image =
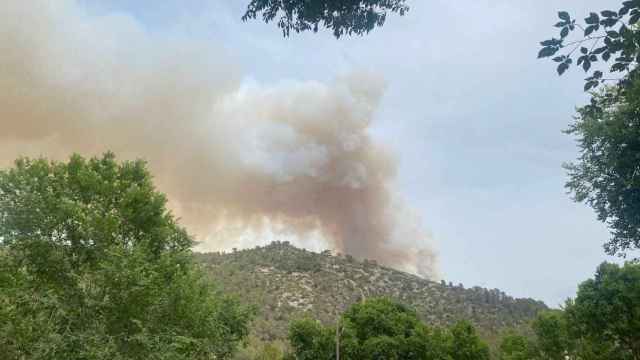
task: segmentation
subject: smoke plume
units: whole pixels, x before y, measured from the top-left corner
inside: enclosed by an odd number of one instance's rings
[[[17,156],[44,156],[61,159],[74,152],[92,156],[111,149],[121,158],[146,158],[160,189],[168,194],[172,208],[205,249],[226,248],[246,232],[285,234],[302,240],[315,234],[335,250],[432,277],[436,277],[436,259],[428,244],[429,238],[420,228],[419,224],[390,188],[397,164],[384,148],[373,142],[367,131],[384,89],[384,81],[370,74],[353,74],[328,83],[288,81],[267,86],[243,81],[243,73],[210,44],[175,35],[160,36],[147,32],[138,22],[124,15],[88,15],[75,1],[9,0],[0,13],[0,166],[8,166]]]

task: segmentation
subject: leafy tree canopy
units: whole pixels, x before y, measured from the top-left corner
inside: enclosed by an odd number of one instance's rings
[[[532,325],[537,338],[537,349],[539,358],[554,360],[564,360],[566,355],[574,352],[574,341],[569,335],[566,319],[562,311],[548,311],[538,315]]]
[[[13,168],[0,171],[0,353],[11,359],[191,359],[227,358],[246,334],[251,311],[218,292],[191,262],[191,238],[166,209],[166,198],[155,190],[144,161],[117,163],[113,154],[107,153],[103,157],[87,160],[75,154],[68,162],[51,162],[44,159],[19,159]]]
[[[461,322],[449,329],[433,329],[420,322],[415,311],[405,306],[383,298],[374,298],[352,306],[342,316],[338,331],[340,339],[340,359],[393,359],[476,360],[489,359],[489,348],[479,338],[472,325],[466,322]],[[335,359],[336,343],[336,327],[327,327],[312,319],[304,319],[292,322],[290,329],[289,339],[296,359]]]
[[[612,234],[611,238],[605,245],[606,253],[625,255],[626,251],[640,248],[640,81],[631,81],[628,86],[607,88],[593,96],[590,104],[579,109],[574,122],[566,132],[576,137],[580,154],[577,162],[565,165],[570,177],[566,186],[573,194],[576,201],[585,202],[595,210],[599,220],[608,224]]]
[[[472,324],[466,321],[461,321],[454,325],[450,330],[452,338],[451,355],[453,360],[489,360],[490,356],[489,348],[478,336]]]
[[[261,15],[266,24],[277,19],[277,24],[286,38],[293,31],[297,33],[310,30],[317,32],[320,26],[331,29],[335,37],[339,38],[344,35],[350,35],[354,34],[361,35],[368,33],[376,27],[383,25],[389,12],[396,13],[403,15],[409,10],[405,0],[291,0],[287,1],[275,0],[252,0],[249,4],[245,13],[242,18],[243,21],[256,18]]]
[[[534,359],[534,356],[531,341],[524,336],[513,332],[507,332],[502,338],[499,347],[499,360],[529,360]]]
[[[640,360],[640,263],[628,263],[623,266],[603,262],[598,268],[595,277],[580,284],[576,298],[567,301],[563,310],[554,310],[540,313],[532,323],[534,335],[531,339],[511,333],[503,337],[500,347],[500,359],[564,360],[568,359],[591,360]]]
[[[589,105],[579,108],[576,120],[566,132],[576,137],[580,151],[580,157],[576,163],[566,165],[570,176],[567,186],[576,201],[585,202],[595,210],[599,220],[608,224],[613,236],[604,248],[608,254],[626,255],[626,250],[640,248],[640,85],[638,81],[637,67],[640,57],[640,0],[623,1],[619,9],[591,13],[582,21],[578,21],[565,11],[557,13],[560,20],[555,26],[561,30],[559,36],[541,42],[540,58],[551,58],[558,63],[557,72],[561,75],[575,63],[589,74],[585,81],[584,91],[589,91],[610,80],[615,82],[606,85],[598,92],[592,91],[592,98]],[[598,62],[611,63],[610,67],[597,70],[592,66]],[[611,79],[605,73],[615,74]]]
[[[640,359],[640,263],[628,263],[622,266],[610,263],[603,263],[598,268],[594,278],[580,284],[576,299],[567,303],[566,314],[572,329],[581,337],[598,340],[615,345],[624,353],[632,354],[631,359]]]

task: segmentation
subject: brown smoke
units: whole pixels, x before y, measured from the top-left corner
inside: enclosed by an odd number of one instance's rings
[[[372,115],[383,92],[384,82],[369,74],[349,75],[330,84],[311,82],[284,82],[270,86],[241,82],[241,73],[209,45],[171,34],[161,38],[150,34],[131,18],[122,15],[88,16],[74,1],[10,0],[0,14],[0,165],[6,166],[19,155],[65,158],[73,151],[92,156],[110,149],[123,158],[147,158],[160,189],[169,195],[171,206],[206,249],[225,248],[244,232],[288,234],[300,239],[317,234],[334,250],[435,277],[435,256],[428,246],[429,239],[388,188],[395,175],[395,163],[386,150],[374,143],[368,133]]]

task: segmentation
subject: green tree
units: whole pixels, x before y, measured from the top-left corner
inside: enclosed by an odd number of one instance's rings
[[[88,160],[74,154],[68,162],[50,162],[44,159],[19,159],[13,168],[0,171],[0,353],[16,359],[191,359],[228,358],[246,333],[251,311],[217,291],[192,262],[190,250],[193,241],[167,210],[165,197],[155,190],[144,161],[118,163],[112,153]]]
[[[489,347],[480,340],[471,324],[466,322],[461,322],[449,329],[432,329],[421,322],[414,310],[384,298],[374,298],[352,305],[343,315],[340,322],[340,359],[355,359],[450,360],[476,360],[489,359]],[[319,322],[309,319],[294,321],[291,325],[289,339],[296,359],[335,359],[336,335],[335,328],[322,326]]]
[[[533,346],[525,336],[512,332],[507,332],[502,338],[499,347],[499,360],[529,360],[534,358],[534,353]]]
[[[452,337],[449,331],[439,328],[432,328],[425,326],[420,326],[410,337],[406,339],[406,345],[408,350],[404,355],[406,360],[419,360],[423,359],[436,360],[452,360],[451,353],[452,341]]]
[[[558,73],[562,74],[575,62],[590,74],[585,80],[585,91],[590,90],[608,81],[615,81],[612,85],[606,86],[599,92],[593,94],[589,105],[579,108],[576,120],[566,132],[576,138],[581,153],[577,162],[566,165],[570,176],[567,186],[576,201],[585,202],[595,210],[599,220],[606,223],[611,230],[612,237],[605,245],[606,253],[625,255],[627,250],[640,248],[640,85],[638,81],[637,66],[640,59],[640,0],[623,1],[619,10],[605,10],[598,13],[592,12],[581,24],[564,11],[559,13],[560,22],[555,25],[560,29],[560,37],[542,41],[539,57],[552,57],[558,64]],[[593,70],[592,65],[599,63],[612,63],[608,69]],[[615,78],[607,78],[603,75],[607,71],[621,76]],[[572,33],[580,31],[577,39],[570,40]]]
[[[345,326],[354,329],[356,338],[363,343],[369,339],[381,336],[393,337],[404,336],[408,333],[413,331],[420,326],[420,322],[415,311],[402,304],[394,302],[385,298],[372,298],[360,303],[353,304],[345,313],[343,317]]]
[[[488,360],[490,357],[489,347],[479,338],[472,324],[466,321],[457,322],[451,329],[452,341],[452,360]]]
[[[388,12],[397,13],[404,15],[409,9],[404,0],[292,0],[288,1],[274,0],[251,0],[243,17],[243,21],[256,18],[261,14],[263,20],[267,23],[277,19],[277,26],[282,29],[284,36],[289,36],[292,30],[297,33],[310,30],[317,32],[320,26],[331,29],[335,37],[354,34],[362,35],[371,31],[377,26],[382,26],[386,19]]]
[[[543,359],[556,360],[565,360],[568,355],[574,353],[574,342],[569,336],[566,318],[562,310],[550,310],[539,314],[533,322],[532,326],[536,336],[538,352]]]
[[[608,354],[613,353],[630,354],[632,359],[636,360],[640,359],[640,264],[634,263],[628,263],[621,267],[617,264],[603,263],[598,268],[594,278],[580,284],[576,299],[567,303],[566,314],[569,323],[579,337],[590,339],[596,339],[603,343],[592,349],[592,352]],[[610,346],[603,348],[603,344]]]
[[[603,263],[598,269],[595,278],[582,283],[574,300],[570,299],[566,302],[564,310],[554,310],[540,313],[532,324],[535,335],[532,343],[527,345],[532,358],[550,360],[578,359],[583,360],[615,360],[640,359],[640,264],[628,263],[622,267],[615,264]],[[501,344],[501,352],[505,359],[504,354],[522,353],[519,349],[524,349],[525,339],[506,335]]]
[[[610,254],[625,254],[627,250],[640,248],[640,82],[634,80],[629,86],[608,88],[600,93],[593,96],[591,104],[578,109],[578,116],[567,132],[577,138],[580,154],[577,162],[565,165],[568,170],[570,177],[567,187],[574,195],[575,200],[585,202],[597,212],[598,219],[608,224],[613,237],[605,244],[605,251]]]
[[[324,358],[329,359],[333,357],[335,350],[335,332],[330,328],[324,326],[315,320],[309,318],[293,321],[290,326],[288,339],[294,351],[296,360],[311,360]]]

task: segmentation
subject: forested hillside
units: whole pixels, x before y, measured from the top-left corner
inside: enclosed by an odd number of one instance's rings
[[[308,314],[329,325],[350,305],[364,298],[377,297],[388,297],[414,307],[425,322],[432,325],[451,325],[460,320],[467,319],[475,324],[483,338],[494,344],[501,331],[508,328],[520,328],[527,333],[529,323],[539,311],[547,309],[544,303],[530,299],[515,299],[496,289],[492,290],[476,287],[466,289],[461,285],[426,280],[416,276],[378,265],[373,261],[359,261],[348,255],[333,256],[327,251],[320,254],[297,248],[286,242],[274,242],[267,246],[227,253],[196,254],[212,278],[223,287],[224,292],[239,294],[243,301],[258,305],[258,317],[254,322],[252,330],[255,336],[268,341],[286,338],[289,320]]]

